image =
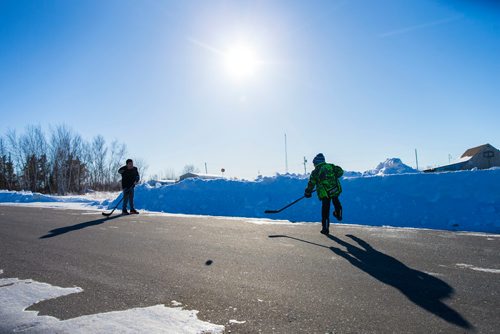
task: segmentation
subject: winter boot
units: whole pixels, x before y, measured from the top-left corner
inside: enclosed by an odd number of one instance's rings
[[[122,215],[129,215],[130,213],[126,210],[122,210]]]
[[[139,212],[134,209],[131,209],[130,212],[130,214],[139,214]]]
[[[329,227],[330,223],[328,218],[327,220],[322,222],[322,230],[319,232],[322,234],[328,235],[329,233]]]
[[[342,207],[339,211],[335,211],[333,212],[333,216],[339,221],[343,220],[342,219]]]

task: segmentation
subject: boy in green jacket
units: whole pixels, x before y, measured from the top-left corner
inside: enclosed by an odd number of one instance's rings
[[[325,158],[323,154],[319,152],[313,160],[315,168],[311,174],[309,180],[304,196],[310,198],[315,187],[316,187],[318,197],[322,202],[322,228],[321,233],[327,235],[329,234],[329,226],[330,200],[333,204],[335,209],[333,216],[340,221],[342,220],[342,207],[338,197],[342,191],[341,185],[339,179],[343,175],[343,171],[341,167],[325,162]]]

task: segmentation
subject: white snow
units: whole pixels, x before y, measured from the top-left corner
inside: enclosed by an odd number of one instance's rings
[[[469,264],[468,264],[459,263],[455,265],[460,268],[464,268],[473,270],[478,271],[493,273],[500,273],[500,269],[483,268],[474,266]]]
[[[185,175],[189,175],[193,177],[198,177],[204,179],[210,179],[221,178],[225,178],[223,175],[219,174],[214,174],[200,173],[189,172],[184,174]]]
[[[231,324],[243,324],[247,322],[245,321],[239,321],[234,319],[230,319],[229,322]]]
[[[344,224],[382,226],[424,228],[461,231],[495,233],[500,232],[500,168],[494,168],[487,170],[438,173],[413,173],[403,166],[395,159],[388,159],[375,175],[364,177],[345,177],[341,180],[343,191],[340,197],[343,206]],[[239,217],[247,222],[257,224],[301,222],[319,222],[321,218],[321,204],[315,196],[311,199],[304,199],[278,214],[264,214],[265,209],[278,209],[302,196],[307,183],[307,177],[295,175],[279,175],[272,177],[261,177],[254,181],[188,179],[172,185],[154,186],[143,184],[136,187],[135,197],[136,209],[180,215],[191,215],[225,217]],[[87,210],[101,210],[113,208],[122,197],[117,196],[112,200],[91,198],[83,196],[50,196],[27,192],[16,192],[0,191],[0,202],[67,208],[83,208]],[[394,171],[406,173],[393,175]]]
[[[53,316],[39,316],[37,311],[25,311],[28,307],[43,300],[51,299],[83,291],[80,287],[66,288],[58,287],[28,279],[22,280],[15,278],[1,278],[0,283],[0,320],[0,333],[10,332],[63,333],[173,333],[220,333],[224,332],[224,326],[202,321],[197,318],[198,311],[192,310],[184,310],[178,307],[170,308],[160,305],[143,308],[133,308],[128,310],[88,315],[61,321]]]
[[[98,205],[93,205],[93,203],[71,202],[12,202],[0,202],[0,205],[17,206],[27,207],[48,208],[60,209],[73,210],[86,210],[90,213],[95,213],[95,211],[103,210],[108,206]],[[0,196],[1,199],[1,193]]]
[[[341,223],[364,225],[424,228],[495,233],[500,232],[500,170],[469,171],[429,174],[424,173],[342,178],[343,193],[340,197],[343,207],[344,219]],[[320,222],[321,203],[315,198],[302,200],[278,214],[264,214],[265,209],[278,209],[302,196],[307,183],[307,178],[288,175],[279,175],[259,179],[254,181],[216,180],[189,179],[173,185],[154,188],[147,185],[140,185],[136,190],[136,206],[140,209],[172,213],[218,216],[245,217],[251,223],[265,223],[265,221],[256,221],[251,218],[267,218],[296,222]]]
[[[462,157],[453,162],[454,163],[459,163],[469,161],[471,159],[472,159],[473,156],[465,156],[463,157]]]
[[[243,219],[245,222],[258,225],[278,224],[285,225],[293,225],[302,224],[300,223],[293,223],[287,220],[274,220],[262,218],[258,219]]]
[[[482,237],[487,237],[487,240],[496,240],[492,238],[500,238],[500,234],[486,234],[482,233],[464,232],[460,232],[459,235],[475,236]]]
[[[380,163],[375,169],[363,172],[363,176],[378,175],[391,175],[395,174],[416,173],[421,173],[420,171],[416,170],[405,164],[398,158],[390,158],[385,161]]]
[[[46,195],[38,193],[34,193],[29,191],[12,191],[0,190],[0,202],[9,203],[45,203],[44,206],[51,205],[56,207],[63,206],[79,205],[79,208],[87,206],[94,208],[102,208],[105,206],[109,205],[110,199],[116,197],[120,193],[110,192],[100,194],[96,193],[91,193],[86,195],[64,196],[60,196]]]

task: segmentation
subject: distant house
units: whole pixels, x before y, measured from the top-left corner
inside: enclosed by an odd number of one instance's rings
[[[469,170],[474,168],[481,169],[487,169],[493,167],[500,166],[500,151],[488,143],[480,146],[468,149],[462,155],[459,160],[451,164],[428,169],[423,172],[441,172],[448,171]]]
[[[224,178],[223,176],[219,175],[210,174],[194,173],[190,172],[184,174],[179,177],[179,181],[190,178],[194,178],[207,179],[205,180],[212,179],[220,179]]]

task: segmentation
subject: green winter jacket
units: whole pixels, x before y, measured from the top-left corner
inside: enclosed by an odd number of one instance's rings
[[[305,192],[311,194],[316,186],[318,198],[321,200],[327,198],[331,198],[335,196],[339,196],[342,191],[341,185],[339,179],[344,173],[341,167],[328,163],[324,162],[317,165],[311,174],[309,180],[308,185]]]

